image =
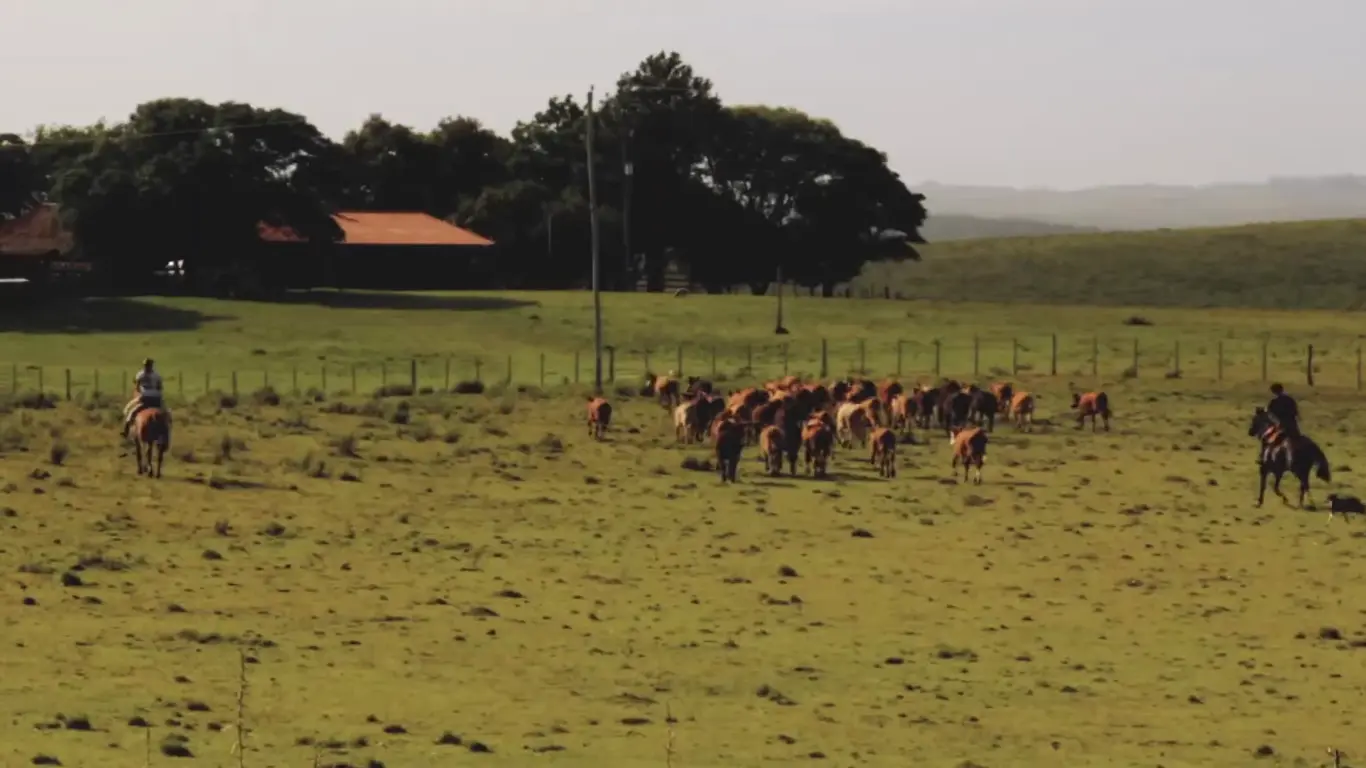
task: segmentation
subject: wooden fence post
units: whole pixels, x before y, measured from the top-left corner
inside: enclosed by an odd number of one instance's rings
[[[299,395],[298,374],[298,370],[297,365],[293,365],[291,372],[292,374],[291,380],[292,394]]]
[[[828,348],[826,339],[822,337],[821,342],[820,373],[820,378],[825,379],[828,375]]]
[[[980,337],[974,334],[973,341],[973,372],[974,376],[978,376],[980,372]]]
[[[608,352],[608,381],[611,383],[615,383],[615,356],[616,346],[610,346],[606,348]]]
[[[410,360],[410,387],[415,394],[418,389],[419,380],[418,369],[418,363],[415,358]]]
[[[539,385],[543,390],[545,386],[546,364],[546,357],[544,352],[541,352],[539,356]]]
[[[262,369],[263,377],[262,388],[270,388],[269,370],[267,369]]]
[[[1051,353],[1050,376],[1057,376],[1058,346],[1058,338],[1055,332],[1051,337]]]
[[[1359,343],[1356,352],[1356,390],[1361,391],[1363,384],[1363,359],[1362,348]]]
[[[784,342],[781,347],[782,353],[782,361],[783,375],[786,376],[789,374],[789,346],[787,342]]]
[[[513,378],[513,368],[512,355],[508,354],[506,362],[506,367],[505,384],[510,385]]]
[[[651,374],[650,361],[650,352],[648,348],[643,351],[643,358],[645,375],[648,376]]]
[[[37,368],[38,388],[38,393],[43,394],[45,390],[44,377],[44,367],[40,366]]]
[[[206,370],[205,375],[205,381],[204,394],[207,395],[212,392],[211,381],[211,372]]]
[[[183,397],[185,392],[184,385],[184,374],[182,370],[177,373],[177,387],[179,396]]]
[[[684,371],[683,358],[684,360],[683,344],[680,342],[678,346],[676,358],[676,368],[675,375],[682,379]]]
[[[1098,376],[1099,346],[1098,341],[1098,337],[1093,336],[1092,353],[1092,371],[1093,377]]]
[[[1314,387],[1314,346],[1312,343],[1307,346],[1306,369],[1306,377],[1308,386]]]
[[[328,394],[327,371],[327,367],[325,363],[320,366],[320,381],[321,385],[320,390],[324,395]]]
[[[238,377],[237,370],[233,370],[231,374],[231,394],[235,397],[239,396]]]
[[[1173,358],[1174,364],[1174,375],[1179,378],[1181,374],[1181,367],[1180,344],[1179,339],[1174,342]]]
[[[896,376],[901,377],[903,370],[903,340],[898,339],[896,343]]]
[[[15,394],[18,389],[18,364],[12,364],[11,367],[10,390],[10,394]]]
[[[354,395],[358,393],[357,367],[354,363],[350,366],[351,384],[351,393]]]
[[[1140,354],[1140,343],[1138,338],[1134,338],[1133,343],[1132,362],[1131,367],[1134,377],[1139,376]]]
[[[72,397],[71,372],[69,368],[64,370],[64,379],[65,399],[69,401]]]
[[[1223,340],[1219,340],[1217,344],[1217,381],[1223,381],[1224,375],[1224,344]]]
[[[753,349],[752,344],[746,344],[746,375],[750,376],[754,376],[753,367]]]
[[[866,360],[866,343],[864,339],[858,339],[859,363],[858,370],[861,375],[866,375],[867,371]]]
[[[97,397],[101,394],[100,389],[100,380],[99,369],[97,368],[93,370],[94,393]],[[1358,350],[1358,357],[1360,360],[1360,350]]]
[[[575,350],[574,355],[574,384],[580,384],[580,358],[581,354],[579,350]]]
[[[482,359],[477,357],[474,359],[475,381],[482,383]]]
[[[381,387],[387,387],[387,361],[381,361]]]
[[[717,371],[717,354],[715,345],[712,345],[710,350],[711,366],[711,375],[713,379],[716,377]]]
[[[444,385],[443,389],[448,392],[451,388],[451,358],[447,356],[444,362]]]
[[[1268,380],[1268,340],[1264,338],[1262,342],[1261,351],[1261,378],[1264,383]]]
[[[934,342],[935,353],[934,358],[934,370],[936,378],[941,378],[941,372],[942,342],[938,338]]]
[[[1017,338],[1012,338],[1012,352],[1011,365],[1012,377],[1017,377],[1019,373],[1019,352],[1020,346]]]

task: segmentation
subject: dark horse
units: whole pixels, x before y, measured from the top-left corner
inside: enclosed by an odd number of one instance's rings
[[[1308,437],[1302,435],[1288,440],[1279,441],[1264,453],[1260,466],[1260,482],[1257,506],[1261,506],[1264,499],[1268,475],[1274,475],[1273,491],[1288,505],[1288,500],[1280,488],[1283,473],[1290,471],[1300,482],[1298,505],[1302,508],[1309,493],[1309,477],[1312,469],[1320,480],[1326,483],[1331,481],[1331,471],[1327,457],[1318,445]],[[1258,407],[1254,413],[1247,434],[1262,440],[1276,427],[1266,409]]]
[[[149,477],[161,478],[164,455],[170,444],[170,426],[166,413],[158,408],[146,408],[137,413],[133,427],[135,449],[139,476],[145,473]],[[153,464],[153,448],[156,447],[155,466]],[[144,446],[147,450],[144,463]]]

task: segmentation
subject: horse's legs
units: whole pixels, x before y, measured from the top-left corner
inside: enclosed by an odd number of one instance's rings
[[[1276,494],[1280,497],[1284,504],[1288,506],[1290,502],[1280,487],[1283,479],[1284,470],[1274,472],[1274,478],[1273,489]]]
[[[161,479],[162,473],[162,467],[164,459],[164,455],[166,448],[164,444],[158,444],[157,449],[157,458],[156,477]]]
[[[1258,497],[1256,506],[1259,507],[1263,506],[1268,473],[1264,465],[1260,469],[1259,478],[1260,480]]]

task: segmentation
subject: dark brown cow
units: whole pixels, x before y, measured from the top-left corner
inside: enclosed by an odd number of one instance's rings
[[[970,397],[969,418],[972,423],[980,426],[984,426],[989,433],[994,430],[994,422],[999,410],[999,403],[994,393],[990,391],[981,389],[972,384],[968,390]]]
[[[991,385],[990,390],[997,400],[999,414],[1008,416],[1010,405],[1012,401],[1014,392],[1012,384],[1008,382],[996,382]]]
[[[670,410],[675,408],[682,402],[681,389],[678,380],[671,376],[646,373],[646,388],[650,393],[658,397],[661,406]]]
[[[716,424],[714,441],[717,464],[722,482],[736,482],[739,464],[744,444],[744,428],[738,421],[723,418]]]
[[[1092,432],[1096,432],[1096,419],[1098,415],[1102,420],[1106,431],[1110,431],[1111,412],[1108,403],[1108,395],[1102,391],[1080,394],[1074,393],[1072,397],[1072,408],[1077,410],[1077,429],[1081,430],[1087,417],[1091,418]]]

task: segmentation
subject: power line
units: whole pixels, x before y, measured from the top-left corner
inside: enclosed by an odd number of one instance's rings
[[[121,133],[113,130],[101,136],[64,139],[51,139],[17,144],[8,144],[0,145],[0,150],[18,150],[49,146],[56,146],[90,144],[100,140],[122,141],[148,139],[164,137],[194,135],[225,131],[305,124],[309,122],[307,118],[300,117],[292,120],[281,120],[252,123],[246,123],[167,131],[134,133]]]

